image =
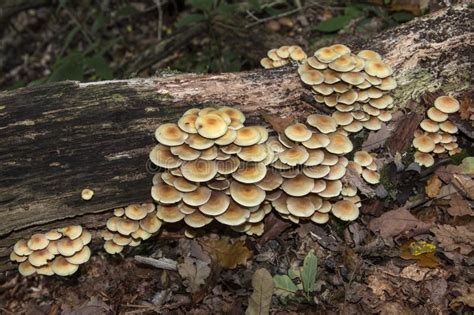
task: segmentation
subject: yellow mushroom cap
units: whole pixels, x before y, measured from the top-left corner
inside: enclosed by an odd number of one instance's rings
[[[340,57],[330,63],[329,63],[328,67],[332,69],[339,72],[346,72],[350,71],[354,69],[356,65],[356,61],[352,56],[347,54],[347,55],[340,56]]]
[[[228,127],[226,123],[222,117],[213,113],[209,113],[211,114],[206,114],[198,117],[195,122],[195,126],[199,134],[204,137],[210,139],[214,139],[218,138],[222,136],[226,133]]]
[[[315,179],[322,178],[329,174],[330,170],[330,167],[325,165],[320,165],[316,166],[305,166],[303,169],[303,174],[307,176],[308,177]]]
[[[435,100],[434,105],[437,109],[443,112],[448,114],[457,112],[460,108],[460,105],[458,101],[454,98],[450,96],[440,96]]]
[[[337,111],[333,113],[332,116],[335,120],[338,125],[342,126],[349,125],[354,119],[351,113],[347,112],[337,112]]]
[[[234,156],[226,160],[224,160],[216,161],[216,165],[218,173],[223,175],[227,175],[232,173],[236,171],[239,167],[241,162],[240,163],[240,159]]]
[[[28,276],[33,274],[36,273],[36,268],[29,263],[28,261],[25,261],[20,263],[18,268],[19,272],[22,276]]]
[[[325,47],[318,49],[314,54],[314,56],[321,62],[325,63],[329,63],[335,60],[342,55],[335,50],[330,47]]]
[[[173,184],[173,185],[178,191],[183,192],[190,192],[196,190],[199,186],[198,184],[191,182],[181,177],[174,179]]]
[[[373,76],[380,78],[385,78],[393,74],[393,71],[390,66],[379,60],[367,60],[366,63],[364,70],[370,75]]]
[[[302,146],[296,146],[292,148],[284,151],[285,152],[280,153],[279,157],[280,161],[288,165],[292,166],[304,164],[308,159],[309,158],[309,154],[306,149]]]
[[[326,183],[326,189],[318,194],[320,197],[329,198],[338,196],[341,193],[342,189],[342,184],[340,180],[327,180]]]
[[[185,215],[181,212],[179,210],[178,206],[172,205],[174,206],[165,206],[159,205],[157,211],[156,216],[161,220],[165,222],[172,223],[178,222],[179,221],[185,217]]]
[[[381,61],[382,59],[382,57],[377,52],[370,50],[361,50],[358,54],[357,52],[357,56],[366,60],[376,60]]]
[[[65,258],[69,263],[77,265],[83,264],[89,260],[91,256],[91,251],[89,247],[88,246],[84,246],[82,250],[69,257],[65,257]]]
[[[348,137],[339,133],[336,132],[329,135],[330,143],[325,149],[331,153],[338,154],[344,154],[348,153],[352,151],[353,147],[352,143]]]
[[[337,165],[330,166],[330,171],[324,178],[324,179],[331,180],[336,180],[341,178],[345,175],[346,171],[346,168],[343,166],[339,164],[335,164]]]
[[[107,229],[113,232],[117,231],[117,225],[119,221],[120,218],[118,217],[112,216],[114,217],[110,217],[106,222],[106,225]]]
[[[316,211],[310,218],[311,221],[318,224],[323,224],[328,222],[329,220],[329,215],[326,213],[322,213],[318,211]]]
[[[330,94],[334,91],[333,84],[334,84],[341,81],[340,77],[340,73],[335,71],[331,69],[326,69],[322,71],[324,78],[324,84],[321,84],[317,86],[313,87],[313,89],[320,93],[324,95],[328,95]],[[323,87],[323,89],[315,89],[318,87]]]
[[[332,166],[338,163],[339,159],[339,157],[335,154],[330,153],[324,150],[323,152],[324,154],[324,158],[320,165],[323,165]]]
[[[274,170],[269,169],[266,174],[264,178],[256,184],[257,186],[266,191],[272,191],[279,187],[282,183],[283,179],[279,172],[277,172]]]
[[[310,198],[306,197],[288,197],[286,201],[288,211],[293,215],[297,217],[309,217],[314,214],[315,210],[314,204],[312,202]]]
[[[236,131],[232,129],[228,129],[224,135],[220,137],[215,140],[215,144],[222,146],[225,146],[230,144],[234,142],[237,136],[237,132]]]
[[[337,127],[337,123],[332,117],[325,115],[313,114],[308,116],[307,121],[308,124],[316,128],[321,132],[325,134],[336,131]]]
[[[380,174],[373,170],[368,169],[364,169],[362,172],[362,176],[364,180],[370,184],[376,184],[380,182]]]
[[[273,60],[269,59],[271,58],[265,57],[260,60],[260,64],[263,68],[268,69],[274,68],[273,67]]]
[[[322,73],[320,71],[316,70],[308,70],[303,72],[302,72],[300,76],[301,80],[306,84],[311,85],[316,85],[320,84],[324,82],[324,77]]]
[[[354,154],[354,162],[361,166],[366,167],[372,163],[373,162],[373,158],[368,152],[364,151],[359,151]]]
[[[348,200],[340,200],[335,203],[332,207],[331,211],[333,215],[340,219],[344,221],[352,221],[356,219],[359,215],[359,210],[357,206],[355,204]]]
[[[382,82],[376,87],[384,91],[387,91],[395,89],[397,87],[397,83],[395,79],[393,77],[389,77],[382,79]]]
[[[286,137],[292,141],[298,142],[302,142],[306,141],[310,139],[312,135],[312,133],[306,126],[306,125],[300,123],[296,123],[298,124],[291,125],[286,128],[285,128],[284,132]]]
[[[182,164],[182,160],[181,160],[172,154],[169,148],[162,145],[156,145],[152,150],[149,155],[151,162],[160,167],[165,168],[174,168],[178,167]]]
[[[362,123],[365,128],[373,131],[381,129],[382,125],[382,121],[377,118],[378,117],[372,116],[370,118]]]
[[[353,133],[358,132],[363,129],[363,124],[359,121],[355,120],[350,123],[350,124],[343,126],[343,128],[345,131]]]
[[[393,102],[394,101],[392,97],[389,95],[383,95],[382,97],[375,99],[370,100],[369,103],[372,106],[378,109],[385,109],[390,106]]]
[[[84,245],[81,239],[79,238],[72,240],[68,238],[63,238],[57,241],[57,249],[59,253],[63,256],[71,256],[82,249]]]
[[[452,134],[459,132],[457,126],[453,123],[451,121],[447,120],[448,121],[441,122],[439,126],[441,130],[447,133]]]
[[[194,160],[198,158],[201,154],[201,151],[192,148],[188,145],[187,144],[183,144],[183,145],[172,147],[170,148],[170,152],[174,155],[179,157],[181,159],[187,161]]]
[[[256,144],[258,144],[261,139],[261,132],[257,129],[259,128],[251,127],[244,127],[238,130],[237,131],[237,136],[235,140],[234,139],[234,144],[235,144],[239,146],[250,146]]]
[[[365,77],[359,72],[344,72],[346,73],[342,73],[340,77],[342,81],[343,81],[352,85],[357,85],[361,84],[365,81]]]
[[[308,159],[304,162],[304,165],[307,166],[315,166],[320,164],[324,161],[325,155],[324,151],[320,149],[309,149],[311,150],[307,150],[309,155]]]
[[[330,142],[329,138],[327,135],[318,133],[313,133],[310,139],[302,143],[306,148],[313,149],[322,148],[327,146]]]
[[[159,183],[161,184],[154,185],[152,186],[151,193],[153,199],[157,202],[168,204],[176,203],[182,199],[182,193],[173,187],[163,183],[163,184]]]
[[[94,191],[90,189],[86,189],[88,188],[81,190],[81,197],[82,199],[87,201],[92,199],[93,195],[94,195]]]
[[[433,121],[438,122],[442,122],[447,120],[448,118],[448,114],[445,113],[434,107],[432,107],[428,109],[427,114],[428,118],[429,118]]]
[[[13,249],[16,254],[20,256],[24,256],[29,255],[34,251],[28,247],[27,242],[27,241],[22,239],[18,241],[15,244]]]
[[[429,136],[425,135],[421,135],[421,136],[414,138],[413,142],[413,146],[420,151],[425,153],[433,151],[435,147],[435,144],[433,140]]]
[[[290,58],[296,61],[300,61],[306,59],[307,57],[306,53],[305,53],[301,47],[297,46],[291,46],[289,50],[290,54]]]
[[[45,275],[49,276],[54,275],[54,272],[52,268],[52,264],[50,261],[49,263],[43,266],[37,268],[36,271],[39,275]]]
[[[139,222],[124,218],[120,218],[117,224],[117,231],[121,234],[126,236],[129,235],[138,230],[139,226]]]
[[[13,251],[11,252],[9,257],[11,261],[16,262],[20,262],[18,263],[26,261],[28,258],[28,256],[22,256],[18,255]]]
[[[238,154],[237,152],[237,156],[244,161],[251,162],[260,162],[264,160],[267,156],[268,154],[266,145],[260,144],[250,145],[252,146],[243,147],[242,149]]]
[[[196,207],[200,206],[204,204],[210,199],[211,195],[211,190],[208,188],[204,186],[200,186],[198,189],[192,192],[184,193],[183,196],[183,202],[187,204],[188,205]]]
[[[209,148],[213,146],[214,144],[214,140],[209,138],[204,137],[198,134],[191,134],[185,141],[186,144],[193,149],[200,150],[204,150]]]
[[[116,254],[122,252],[122,251],[124,247],[115,243],[111,240],[107,240],[104,244],[104,248],[108,254]]]
[[[184,217],[184,222],[189,226],[193,228],[199,228],[204,226],[212,222],[213,218],[205,215],[197,211],[195,213],[189,214]]]
[[[79,225],[72,225],[58,230],[65,236],[69,237],[70,239],[74,239],[80,237],[83,231],[82,227]]]
[[[251,183],[255,183],[261,181],[265,177],[267,170],[266,166],[262,163],[244,163],[246,164],[241,164],[239,168],[236,172],[232,173],[232,177],[236,180],[242,183],[250,184]]]
[[[217,110],[226,113],[231,119],[235,119],[243,123],[245,122],[245,116],[240,110],[230,107],[225,106],[220,108]]]
[[[230,186],[230,192],[232,199],[238,203],[243,206],[250,207],[256,206],[262,203],[265,198],[265,191],[258,187],[254,185],[242,184],[236,181],[233,181]]]
[[[428,153],[425,153],[417,151],[414,155],[415,161],[417,163],[421,166],[429,167],[433,165],[434,165],[434,159],[432,155]]]
[[[311,192],[316,194],[321,192],[325,190],[326,186],[326,181],[321,179],[316,179],[314,182],[314,186]],[[319,209],[318,210],[319,212]]]
[[[440,128],[438,123],[432,120],[428,119],[425,119],[420,122],[420,127],[425,131],[433,133],[439,131],[439,127]]]
[[[178,126],[177,124],[171,123],[167,123],[158,127],[155,132],[155,137],[159,143],[169,146],[174,146],[183,144],[189,134],[184,133]]]
[[[49,241],[44,234],[38,233],[37,234],[33,234],[27,243],[29,249],[36,251],[37,250],[41,250],[47,247],[49,243]]]
[[[75,264],[73,264],[67,261],[64,257],[58,256],[53,261],[51,266],[54,273],[60,276],[68,276],[73,274],[77,271],[79,266]]]
[[[335,44],[329,47],[330,48],[332,49],[341,55],[343,55],[351,53],[351,50],[346,45],[340,44]]]
[[[199,117],[197,114],[186,114],[188,115],[183,115],[178,121],[178,125],[180,129],[187,133],[193,134],[197,133],[197,130],[195,126],[196,119]]]
[[[310,193],[314,186],[314,179],[310,178],[303,174],[299,174],[295,178],[285,179],[280,188],[286,193],[291,196],[297,197],[304,196]]]
[[[311,58],[310,56],[302,66],[308,66],[309,64],[309,67],[304,69],[304,71],[310,70],[311,68],[319,70],[323,70],[327,68],[328,67],[327,64],[322,63],[317,60],[316,57],[312,56]]]
[[[210,180],[216,176],[217,172],[217,164],[213,161],[208,161],[200,159],[183,163],[180,169],[184,178],[193,182],[205,182]]]
[[[162,223],[156,216],[157,215],[153,212],[148,214],[145,218],[141,219],[139,224],[141,229],[148,233],[152,234],[157,232],[161,227]]]
[[[46,249],[41,249],[43,250],[38,250],[33,252],[33,253],[28,256],[28,260],[30,264],[36,267],[39,267],[44,265],[47,264],[48,260],[49,260],[53,259],[55,255],[51,253]]]
[[[234,202],[231,202],[227,210],[222,214],[214,218],[218,221],[223,224],[230,226],[238,226],[246,222],[250,216],[250,211],[247,210],[241,207]]]
[[[201,212],[206,215],[213,216],[217,216],[225,212],[229,206],[229,205],[231,201],[230,199],[225,193],[217,191],[212,191],[211,196],[207,202],[199,207],[200,212]]]

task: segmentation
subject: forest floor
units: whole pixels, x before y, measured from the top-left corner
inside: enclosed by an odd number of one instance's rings
[[[113,257],[105,253],[99,241],[94,241],[91,246],[96,255],[74,275],[67,278],[38,276],[22,277],[15,270],[0,275],[0,313],[53,314],[243,314],[255,289],[251,284],[257,270],[265,268],[273,277],[288,275],[287,290],[276,290],[271,298],[271,314],[471,314],[474,310],[474,157],[473,141],[461,134],[457,138],[463,154],[437,162],[433,167],[422,169],[408,162],[412,154],[390,157],[390,148],[379,141],[386,131],[371,133],[364,146],[376,146],[372,149],[386,165],[382,183],[376,188],[377,198],[362,199],[361,216],[353,223],[331,219],[325,226],[311,223],[292,224],[272,214],[266,218],[265,226],[270,227],[261,237],[242,236],[214,225],[193,240],[183,237],[184,226],[174,226],[140,245]],[[162,40],[180,31],[170,28],[183,11],[184,3],[174,6],[166,5],[162,26],[158,27],[156,17],[160,10],[140,3],[125,13],[114,7],[115,16],[105,15],[106,8],[92,10],[82,7],[51,7],[33,8],[14,16],[3,30],[0,89],[4,89],[65,79],[91,80],[155,75],[165,67],[182,71],[204,72],[237,71],[258,67],[258,57],[272,46],[246,49],[258,39],[238,43],[221,29],[214,31],[215,37],[198,36],[163,59],[150,63],[145,54]],[[348,36],[367,37],[392,25],[394,12],[387,10],[386,16],[370,13],[352,18],[329,34],[318,33],[321,39],[314,42],[306,41],[316,32],[308,25],[349,13],[347,7],[335,2],[334,6],[312,6],[305,9],[305,14],[288,14],[289,21],[269,18],[260,12],[256,20],[246,20],[247,24],[257,23],[249,28],[242,27],[242,36],[261,33],[278,43],[288,40],[308,48],[341,40]],[[153,258],[156,263],[167,257],[171,263],[169,270],[138,262],[136,255]],[[308,289],[304,279],[306,273],[313,273],[315,281]],[[472,107],[472,99],[460,100],[463,108]],[[221,22],[219,18],[212,21],[212,29]],[[416,8],[410,7],[411,14],[419,14]],[[271,286],[264,276],[261,283]]]

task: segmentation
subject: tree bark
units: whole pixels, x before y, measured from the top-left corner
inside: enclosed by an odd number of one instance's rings
[[[91,228],[104,225],[108,210],[128,204],[150,200],[151,175],[146,170],[148,153],[154,145],[153,132],[159,124],[176,120],[186,110],[194,106],[228,105],[238,107],[247,115],[249,123],[261,123],[262,113],[275,114],[299,119],[317,111],[317,105],[311,102],[310,92],[302,85],[294,67],[279,69],[209,75],[186,74],[154,78],[86,83],[66,82],[5,92],[0,93],[0,223],[0,270],[9,268],[7,257],[14,242],[35,232],[77,222]],[[354,50],[373,49],[383,54],[393,68],[400,87],[394,93],[397,107],[403,108],[408,101],[430,91],[441,89],[446,93],[451,92],[457,96],[472,92],[470,81],[472,61],[470,56],[474,39],[471,22],[474,18],[473,10],[467,4],[443,10],[387,31],[366,42],[345,43]],[[96,193],[91,201],[83,201],[80,196],[82,188],[91,188]]]

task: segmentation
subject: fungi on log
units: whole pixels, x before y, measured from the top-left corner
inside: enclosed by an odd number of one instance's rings
[[[105,225],[104,212],[133,203],[150,201],[151,175],[146,171],[148,153],[154,145],[153,132],[159,124],[176,120],[187,109],[198,106],[225,105],[236,106],[246,114],[250,122],[260,120],[263,113],[299,118],[318,111],[316,104],[311,102],[310,92],[301,83],[295,68],[286,67],[277,69],[207,75],[185,74],[152,78],[85,83],[65,82],[4,92],[0,93],[0,223],[0,271],[11,268],[6,262],[12,245],[20,238],[29,236],[35,232],[74,223],[90,227]],[[394,92],[395,106],[404,107],[411,99],[420,97],[427,92],[441,89],[445,93],[451,92],[458,96],[473,93],[470,79],[472,68],[471,52],[474,41],[471,24],[474,11],[469,5],[459,5],[437,12],[384,32],[367,42],[345,42],[352,50],[371,49],[381,53],[394,70],[399,86]],[[91,188],[95,193],[91,200],[86,201],[81,198],[81,190]]]

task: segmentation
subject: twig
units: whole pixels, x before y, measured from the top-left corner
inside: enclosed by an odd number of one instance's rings
[[[304,14],[304,9],[301,3],[301,0],[294,0],[295,6],[299,9],[300,13],[301,22],[303,26],[308,26],[309,24],[309,23],[305,15]]]
[[[149,265],[159,269],[163,269],[167,270],[176,271],[177,269],[177,262],[173,260],[165,258],[156,259],[148,257],[140,256],[137,255],[134,257],[137,262]]]
[[[158,23],[157,38],[160,42],[162,38],[163,20],[163,14],[161,0],[155,0],[155,2],[158,12]]]

